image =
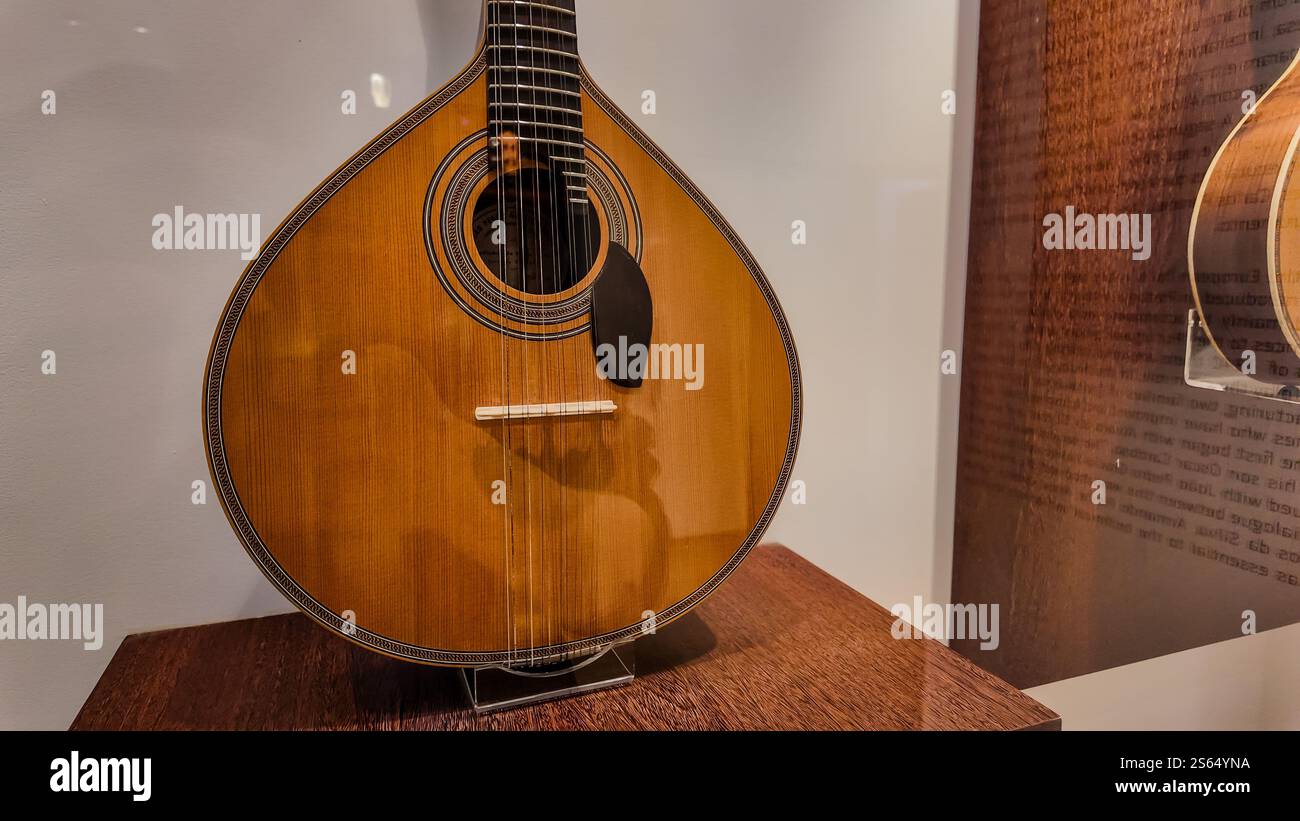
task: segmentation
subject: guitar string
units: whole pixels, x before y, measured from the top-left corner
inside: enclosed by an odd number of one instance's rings
[[[569,280],[563,284],[570,289],[585,279],[586,267],[580,264],[584,256],[580,247],[569,187],[570,162],[558,171],[556,187],[568,230]],[[569,521],[573,518],[566,507],[561,537],[561,563],[559,585],[560,613],[574,613],[576,608],[566,605],[574,590],[569,569],[569,553],[575,549],[575,535],[580,535],[580,523]],[[574,350],[577,358],[561,356],[565,366],[562,370],[566,390],[571,390],[575,400],[580,402],[593,398],[583,395],[586,385],[582,377],[581,336],[565,341],[565,346]],[[570,459],[568,430],[571,426],[570,420],[562,420],[561,475],[562,489],[567,491],[569,483],[568,466]],[[565,100],[558,94],[548,94],[548,105],[567,108],[571,99]],[[569,39],[573,46],[572,60],[577,63],[577,43],[576,18],[573,19],[574,31]],[[559,638],[565,641],[573,631],[573,625],[562,623],[561,628],[565,631]],[[572,132],[556,134],[552,128],[552,139],[570,140]],[[562,37],[557,34],[555,51],[567,51]],[[587,430],[585,420],[580,420],[579,432]],[[582,125],[580,104],[577,113],[579,129]],[[564,69],[563,59],[557,57],[557,67]],[[548,121],[554,124],[555,119],[549,116]],[[578,138],[580,142],[582,132],[578,131]],[[546,62],[549,69],[549,56]],[[582,499],[579,493],[575,498]]]
[[[498,276],[499,315],[501,346],[501,405],[508,409],[511,405],[509,350],[505,328],[505,287],[508,274],[508,227],[505,182],[506,171],[504,129],[489,122],[489,141],[495,132],[496,193],[497,206],[496,217],[500,222],[492,227],[494,241],[498,230],[503,232],[498,245]],[[505,620],[507,658],[513,661],[515,646],[512,579],[513,571],[513,500],[514,494],[512,437],[508,410],[503,417],[501,431],[503,472],[502,479],[505,484],[505,502],[503,509]],[[496,104],[495,111],[501,111],[504,94],[499,70],[493,87]],[[490,3],[488,10],[488,22],[500,22],[500,7]],[[499,65],[500,60],[501,30],[499,25],[496,30],[496,49],[490,51]],[[492,44],[492,28],[487,39]],[[489,121],[494,118],[489,107]]]
[[[546,525],[546,491],[551,481],[546,469],[546,458],[551,449],[548,420],[542,415],[536,427],[539,441],[537,454],[538,484],[541,491],[537,512],[538,520],[537,551],[537,620],[538,646],[546,646],[546,553],[551,534]],[[545,305],[546,289],[546,240],[542,230],[543,203],[542,194],[542,169],[547,155],[536,138],[542,132],[535,105],[530,105],[529,140],[535,153],[532,177],[533,185],[533,210],[537,227],[537,305]],[[546,343],[546,319],[538,316],[537,342],[531,348],[541,354],[538,377],[543,413],[552,396],[550,350]],[[537,45],[533,28],[528,28],[528,67],[537,66]],[[528,5],[528,25],[533,27],[533,5]],[[519,43],[524,30],[515,27],[515,44]],[[528,72],[533,79],[529,84],[537,86],[537,70]],[[519,107],[519,117],[523,120],[525,108]],[[536,104],[537,94],[534,90],[533,99]]]
[[[547,490],[550,480],[545,467],[549,447],[545,417],[533,427],[538,439],[538,451],[535,466],[539,488],[537,549],[533,579],[530,588],[535,603],[530,630],[534,652],[545,641],[544,600],[546,574],[544,569],[549,533],[547,526]],[[547,277],[542,218],[543,202],[541,182],[542,172],[542,144],[533,139],[528,141],[533,147],[533,167],[530,175],[533,186],[533,213],[536,230],[537,294],[539,301],[545,294]],[[538,378],[538,392],[540,401],[544,406],[551,390],[552,370],[550,366],[550,352],[544,338],[546,328],[544,318],[539,318],[536,343],[529,346],[530,350],[541,354]],[[529,28],[529,67],[534,66],[537,59],[533,55],[533,29]],[[532,135],[536,138],[537,128],[536,107],[532,107]],[[517,54],[520,46],[520,30],[516,28],[514,41]],[[523,107],[516,107],[521,124],[521,136],[524,123]],[[532,4],[528,8],[529,26],[534,25]],[[529,71],[530,75],[536,77],[537,71]]]
[[[526,497],[525,514],[526,565],[525,582],[527,609],[527,638],[529,649],[528,658],[532,658],[534,645],[533,630],[533,609],[532,494],[532,461],[528,427],[525,420],[520,426],[524,447],[524,481]],[[518,165],[516,172],[516,186],[519,196],[519,209],[517,215],[520,226],[519,290],[528,295],[527,224],[524,195],[524,142],[521,138],[523,133],[522,106],[515,106],[516,134],[516,154]],[[521,357],[523,364],[523,401],[525,405],[531,401],[532,383],[530,376],[529,324],[527,308],[523,311]],[[516,85],[520,85],[518,68],[521,64],[518,36],[513,41],[514,73]],[[505,120],[504,115],[499,115],[500,119]]]
[[[569,241],[569,271],[570,281],[565,284],[573,288],[584,280],[586,271],[581,265],[581,253],[579,248],[577,231],[568,189],[570,177],[565,173],[571,170],[566,163],[560,170],[558,189],[562,191],[565,219]],[[576,609],[567,603],[573,594],[574,586],[570,578],[569,553],[575,549],[574,530],[580,538],[580,524],[565,534],[561,565],[561,599],[564,614],[576,613]],[[582,383],[581,376],[581,336],[565,342],[575,349],[579,360],[574,363],[574,392],[578,402],[593,398],[581,395]],[[566,621],[561,641],[567,641],[574,632],[574,626]],[[572,38],[574,62],[577,63],[577,35],[575,18]],[[564,454],[565,464],[565,482],[567,487],[567,468],[570,456],[566,433]],[[553,105],[567,107],[567,102],[561,102],[564,95],[554,95]],[[577,119],[580,128],[584,126],[579,107]],[[580,487],[575,497],[581,501],[582,496]],[[566,526],[571,516],[565,515]]]
[[[568,181],[566,177],[565,184],[565,206],[571,234],[576,240],[571,243],[574,260],[572,271],[575,286],[585,280],[590,267],[588,260],[589,235],[585,229],[587,206],[579,204],[584,220],[584,230],[579,233],[574,212],[574,205],[568,195]],[[581,376],[590,359],[584,359],[583,336],[574,337],[572,345],[575,352],[575,390],[583,394],[580,398],[584,400],[596,401],[596,391],[588,391],[588,381]],[[577,545],[569,545],[568,549],[578,549],[578,555],[591,555],[591,550],[582,537],[582,522],[578,519],[574,528]],[[586,122],[582,115],[581,94],[581,83],[577,82],[574,89],[578,94],[576,105],[578,122],[583,131],[579,133],[579,144],[585,139]],[[577,579],[570,578],[566,567],[566,597],[573,596],[581,597],[583,591]],[[575,15],[574,22],[574,74],[579,73],[577,24]],[[585,435],[579,439],[590,447],[591,428],[585,422],[581,429]],[[578,495],[579,500],[587,500],[586,505],[590,507],[590,490]],[[593,414],[588,421],[598,429],[600,414]],[[576,166],[583,176],[576,179],[586,180],[586,163]],[[575,623],[569,634],[576,635],[582,632]],[[569,606],[566,612],[579,613],[582,608]],[[580,159],[585,159],[585,150],[579,147],[578,154]],[[581,199],[589,199],[585,189]],[[579,477],[583,473],[579,467]]]
[[[537,634],[540,630],[546,638],[553,623],[550,611],[544,610],[547,581],[546,566],[548,534],[545,523],[547,513],[546,486],[549,474],[545,469],[547,454],[555,449],[547,447],[549,441],[544,432],[552,426],[541,426],[535,432],[544,439],[539,443],[538,459],[543,461],[537,467],[532,464],[529,428],[525,419],[521,432],[524,443],[525,494],[526,498],[524,531],[526,542],[526,596],[527,604],[529,661],[535,661],[538,643]],[[520,205],[518,215],[520,239],[519,288],[525,295],[531,295],[528,258],[529,250],[529,229],[524,187],[527,183],[524,174],[525,144],[541,145],[540,141],[525,139],[524,125],[531,125],[538,132],[542,124],[536,106],[528,106],[533,112],[532,122],[526,122],[523,113],[525,106],[521,104],[521,69],[526,68],[520,57],[520,49],[530,47],[520,44],[521,27],[511,26],[515,35],[512,43],[504,44],[503,31],[507,26],[498,25],[497,30],[498,59],[502,56],[506,46],[510,47],[514,55],[515,107],[516,140],[518,165],[515,176]],[[523,328],[524,404],[532,402],[533,382],[529,375],[531,354],[535,347],[530,344],[530,335],[543,344],[542,357],[537,383],[545,405],[545,396],[558,378],[560,404],[567,401],[567,380],[564,370],[564,359],[561,355],[560,368],[551,367],[550,347],[543,338],[545,327],[544,323],[538,323],[536,333],[531,331],[532,324],[524,313]],[[533,185],[533,203],[536,231],[537,292],[540,297],[545,295],[547,278],[546,263],[543,245],[543,226],[542,171],[540,161],[534,159],[531,176]],[[555,252],[554,266],[551,275],[553,293],[559,293],[560,277],[558,258],[558,229],[552,212],[549,226]],[[570,254],[578,254],[585,263],[580,272],[584,278],[591,265],[590,246],[586,241],[580,251],[570,242]],[[532,511],[533,498],[532,486],[534,469],[540,469],[542,475],[538,476],[538,513],[535,517]],[[529,4],[529,46],[535,43],[536,22],[532,5]],[[548,139],[557,140],[554,117],[548,113],[546,122]],[[542,93],[546,95],[547,105],[555,105],[553,90],[549,83],[543,84]],[[589,210],[583,207],[583,217],[586,239],[590,239],[590,225]],[[537,518],[538,533],[537,556],[533,555],[533,519]],[[549,56],[543,56],[543,66],[549,78],[551,65]],[[561,505],[564,498],[566,477],[562,476],[560,483]],[[499,126],[503,126],[506,119],[502,112],[498,112]],[[560,539],[561,548],[567,544],[566,534],[562,533]],[[529,72],[534,78],[530,85],[537,86],[536,70]],[[541,148],[534,148],[530,153],[536,157],[541,155]],[[566,183],[563,187],[566,207],[569,207]],[[565,443],[559,448],[562,455],[567,444],[567,432],[564,432]],[[501,313],[504,319],[504,289],[502,289]],[[518,10],[513,8],[512,23],[518,20]],[[563,433],[565,419],[562,415],[558,418]],[[543,33],[543,41],[545,48],[551,45]],[[507,588],[510,589],[512,572],[507,577]],[[560,525],[562,530],[567,527],[562,515]],[[534,66],[537,60],[534,56],[527,66]],[[586,163],[585,157],[582,166],[585,181]],[[535,89],[531,94],[535,102],[538,95]],[[560,187],[552,183],[551,190],[555,191]],[[561,471],[566,469],[561,455]],[[506,196],[502,187],[502,200]],[[496,21],[501,22],[499,12]],[[511,635],[515,631],[512,622]],[[507,398],[506,407],[511,406]],[[505,425],[512,420],[506,418]]]
[[[570,593],[569,570],[569,554],[574,545],[574,530],[569,509],[573,499],[582,497],[569,492],[570,429],[573,425],[570,420],[562,420],[561,470],[562,503],[564,512],[560,551],[557,610],[560,615],[558,642],[566,642],[571,632],[568,615],[574,611],[568,604]],[[568,177],[563,173],[568,168],[562,168],[557,171],[555,188],[559,196],[568,237],[568,258],[567,279],[561,283],[566,290],[576,285],[582,279],[578,266],[571,206],[568,201]],[[566,391],[572,391],[574,401],[583,402],[587,397],[581,396],[581,385],[567,373],[564,380]],[[575,59],[577,50],[576,23],[572,38],[555,35],[556,50],[564,50],[565,41],[572,45]],[[563,95],[549,94],[547,103],[555,108],[568,107],[560,100]],[[566,347],[575,347],[575,341],[571,339],[563,342]],[[575,369],[571,376],[576,377],[580,372]],[[583,122],[578,118],[579,128]],[[562,132],[558,137],[566,138]]]
[[[546,633],[544,644],[551,647],[554,643],[555,627],[555,549],[564,542],[564,485],[561,461],[559,471],[555,470],[557,460],[562,459],[563,449],[560,443],[563,434],[565,418],[561,415],[555,418],[555,425],[547,425],[548,439],[547,459],[552,473],[559,473],[559,479],[552,475],[547,483],[556,482],[558,486],[552,510],[554,522],[552,530],[558,530],[558,536],[546,533],[547,545],[542,558],[551,565],[544,577],[545,586],[544,595]],[[560,241],[556,221],[554,160],[549,155],[545,178],[549,185],[549,196],[543,201],[550,205],[548,227],[551,238],[551,298],[560,292]],[[562,350],[558,350],[558,365],[550,370],[558,387],[557,401],[564,403],[568,398],[565,386]],[[549,109],[541,109],[547,113],[547,137],[555,140],[556,132]],[[547,82],[545,95],[546,105],[553,105],[553,95]],[[542,48],[550,48],[549,33],[542,32]],[[543,51],[543,68],[550,69],[549,52]],[[549,353],[554,345],[548,341],[543,343]],[[530,31],[530,42],[535,41],[535,29]],[[534,122],[541,122],[535,114],[538,110],[534,108]],[[548,26],[550,21],[543,17],[542,23]],[[530,6],[530,24],[534,23]],[[543,178],[539,170],[539,187]],[[536,51],[531,59],[536,63]]]
[[[559,518],[558,536],[553,553],[553,571],[558,570],[551,584],[551,645],[558,644],[563,640],[565,631],[567,555],[570,545],[568,453],[569,449],[569,429],[573,420],[563,414],[557,418],[556,436],[558,440],[555,452],[558,471],[559,495],[557,507]],[[552,198],[552,231],[556,250],[554,288],[556,296],[571,287],[574,268],[572,230],[566,246],[562,247],[561,227],[558,220],[563,216],[566,229],[570,225],[566,176],[553,160],[550,171]],[[567,340],[556,340],[560,402],[581,401],[571,383],[564,350],[572,344]],[[557,128],[557,111],[563,104],[551,83],[546,83],[546,114],[550,140],[569,140],[568,132]],[[576,37],[568,38],[548,31],[542,32],[544,48],[567,52],[565,39],[574,41],[576,51]],[[552,65],[549,50],[543,52],[548,77],[557,77],[549,71]],[[555,66],[562,70],[565,58],[557,56]],[[564,20],[555,24],[555,28],[562,31],[566,28]],[[563,262],[566,250],[569,263],[566,270]]]
[[[563,415],[559,421],[558,433],[560,441],[558,450],[561,523],[558,544],[558,576],[554,583],[553,624],[557,634],[553,636],[553,643],[561,643],[568,637],[567,613],[572,610],[566,606],[568,594],[568,555],[572,540],[569,506],[572,498],[569,486],[569,429],[574,421]],[[566,163],[557,168],[552,166],[552,189],[555,193],[555,218],[563,217],[569,240],[563,250],[558,248],[558,261],[562,262],[567,251],[568,264],[562,276],[557,277],[557,292],[564,292],[573,286],[576,273],[574,240],[568,202],[567,178],[564,173]],[[564,350],[572,345],[571,339],[556,341],[561,365],[560,372],[563,401],[583,401],[577,386],[572,384]],[[566,46],[571,42],[576,53],[576,38],[547,32],[543,38],[548,48],[567,52]],[[547,103],[548,123],[554,126],[561,113],[552,110],[567,106],[548,84]],[[568,140],[571,133],[551,127],[550,138]],[[559,241],[563,240],[558,223],[553,227]],[[566,58],[557,57],[556,66],[562,69]],[[555,25],[560,31],[567,30],[564,21]],[[546,66],[550,68],[549,52],[543,52],[547,55]]]
[[[546,199],[539,198],[539,225],[541,205],[545,202],[551,205],[548,228],[551,236],[551,260],[550,293],[546,298],[553,297],[559,290],[559,258],[558,237],[556,233],[554,199],[554,159],[548,150],[548,162],[544,178],[549,182],[550,197]],[[543,599],[545,632],[543,638],[544,647],[553,645],[553,622],[554,604],[551,574],[543,574]],[[545,458],[553,469],[555,455],[563,452],[556,447],[560,432],[558,427],[563,425],[564,416],[555,417],[555,425],[546,424],[547,442]],[[550,341],[542,341],[543,348],[547,353],[548,373],[553,383],[558,382],[558,392],[553,399],[563,404],[567,399],[564,387],[562,356],[558,368],[550,368],[549,363]],[[550,531],[546,531],[543,536],[545,544],[541,552],[543,564],[552,552],[557,541]],[[552,530],[563,528],[563,480],[558,488],[559,503],[555,512],[558,520],[552,526]],[[534,106],[533,110],[534,135],[542,133],[539,109]],[[548,109],[540,109],[547,112],[547,127],[545,132],[548,139],[555,139],[555,130],[551,125],[551,117]],[[529,43],[536,46],[536,28],[529,28]],[[550,69],[549,52],[543,51],[543,69]],[[551,48],[547,33],[542,32],[542,48]],[[550,92],[548,81],[545,95],[546,105],[551,105],[553,96]],[[533,7],[529,6],[529,26],[535,26]],[[540,190],[543,178],[543,170],[539,168],[537,177]],[[551,471],[546,471],[548,484],[556,480]],[[535,49],[530,58],[534,66],[537,60]],[[550,23],[544,17],[542,23]],[[564,540],[561,534],[559,544]],[[544,284],[540,290],[546,291]],[[561,413],[565,410],[561,404]]]
[[[595,589],[596,545],[603,544],[598,538],[599,520],[599,503],[601,499],[601,463],[603,455],[605,420],[601,414],[592,416],[591,432],[587,440],[592,483],[585,497],[590,514],[589,545],[587,552],[588,581],[589,589]],[[585,150],[585,134],[586,120],[583,116],[583,145],[580,150],[582,162],[578,167],[582,174],[583,198],[587,204],[580,204],[583,226],[580,259],[584,262],[580,269],[583,278],[589,273],[594,263],[592,245],[596,248],[594,257],[599,258],[600,243],[606,239],[600,236],[593,242],[590,214],[592,210],[590,176],[591,161]],[[595,364],[594,282],[591,289],[592,301],[588,316],[591,350],[587,355],[586,365],[591,386],[590,398],[595,402],[609,387],[608,382],[601,379]],[[577,108],[582,109],[582,86],[580,78],[576,84],[579,95]],[[581,75],[581,61],[575,60],[575,74]],[[577,356],[582,357],[584,353],[579,344]]]
[[[532,460],[530,456],[531,445],[526,420],[523,427],[526,504],[525,519],[525,532],[527,549],[526,596],[527,601],[529,660],[534,661],[538,644],[537,633],[541,630],[544,639],[553,638],[554,619],[550,610],[545,608],[545,595],[547,583],[546,564],[548,550],[546,542],[549,536],[545,524],[547,511],[546,496],[546,486],[549,473],[545,470],[546,464],[541,465],[543,475],[539,476],[538,503],[538,553],[534,560],[532,531],[534,516],[532,512]],[[521,105],[521,90],[520,69],[526,68],[520,58],[520,49],[530,47],[520,44],[520,27],[512,26],[516,36],[512,44],[504,44],[502,32],[507,27],[499,25],[497,30],[498,59],[506,47],[510,47],[515,57],[515,122],[517,126],[517,137],[524,138],[524,125],[530,125],[539,132],[542,121],[536,116],[538,109],[534,106]],[[516,142],[516,156],[520,164],[515,174],[519,196],[520,208],[517,215],[520,227],[519,289],[527,295],[531,295],[528,260],[529,226],[524,194],[524,168],[525,144],[529,142],[540,143],[519,138]],[[539,296],[545,296],[547,277],[546,262],[543,245],[542,182],[541,162],[535,160],[531,175],[533,184],[536,237],[537,292]],[[564,357],[561,356],[559,369],[551,367],[550,347],[542,338],[545,330],[544,323],[539,323],[535,341],[543,342],[542,361],[537,381],[544,398],[557,379],[559,387],[559,403],[567,401],[566,389],[568,382],[564,369]],[[525,312],[523,323],[523,351],[525,404],[530,402],[533,383],[529,376],[531,353],[533,348],[530,344],[531,325]],[[549,225],[554,253],[551,277],[552,293],[558,293],[561,289],[559,255],[559,237],[553,208]],[[582,242],[583,248],[577,250],[571,241],[569,249],[571,257],[578,254],[585,263],[581,269],[574,269],[576,275],[583,279],[591,266],[590,247],[589,242]],[[567,430],[564,424],[565,419],[562,415],[559,420],[564,441],[560,448],[561,460],[560,499],[562,507],[567,481],[566,470],[563,455],[567,446]],[[545,125],[550,140],[558,139],[553,116],[548,113]],[[567,184],[560,186],[553,183],[556,176],[562,178],[564,174],[552,175],[552,193],[562,188],[566,208],[569,207]],[[541,92],[546,95],[547,106],[554,105],[554,89],[547,82]],[[588,208],[583,208],[583,218],[586,235],[584,239],[590,239],[590,221]],[[540,444],[539,459],[545,460],[547,454],[555,449],[546,447],[549,440],[544,439]],[[525,107],[532,108],[534,115],[531,122],[526,122],[523,113]],[[530,4],[528,17],[530,27],[536,26],[533,8]],[[499,130],[503,132],[504,121],[508,119],[498,111]],[[550,76],[550,59],[547,55],[543,60],[543,67]],[[567,533],[562,532],[559,543],[562,549],[567,543]],[[501,288],[501,313],[504,322],[504,288]],[[510,569],[507,578],[507,591],[511,589],[513,573]],[[503,185],[499,185],[499,197],[503,203],[506,196]],[[529,28],[529,46],[534,43],[534,28]],[[559,527],[564,531],[568,527],[562,515]],[[541,426],[539,435],[545,436],[544,431],[553,426]],[[498,72],[498,102],[502,99],[499,90],[501,86]],[[543,41],[546,48],[551,46],[544,33]],[[517,21],[519,14],[514,10],[512,22]],[[508,594],[508,610],[514,596]],[[511,619],[512,651],[514,627]],[[507,396],[505,406],[509,407],[511,397]],[[514,482],[507,482],[508,494]],[[584,158],[582,168],[585,176],[586,163]],[[559,579],[562,586],[564,577],[563,571]],[[499,153],[504,163],[504,149]],[[509,357],[505,356],[507,373]],[[507,418],[502,423],[508,425],[511,420]],[[532,152],[540,155],[540,147]],[[499,12],[496,17],[498,24],[501,20]],[[528,65],[535,65],[535,56]],[[537,92],[533,90],[532,95],[536,100]],[[508,349],[508,345],[504,343],[503,332],[503,348]],[[570,236],[574,228],[570,223]],[[509,376],[505,380],[509,387]],[[509,543],[514,544],[512,535]],[[513,456],[513,446],[509,452]],[[531,85],[538,85],[534,80]]]

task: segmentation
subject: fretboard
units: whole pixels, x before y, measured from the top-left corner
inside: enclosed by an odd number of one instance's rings
[[[519,0],[487,0],[487,40],[489,133],[495,141],[517,139],[521,158],[541,163],[570,178],[570,203],[578,204],[587,201],[578,58],[575,0],[549,0],[534,2]]]

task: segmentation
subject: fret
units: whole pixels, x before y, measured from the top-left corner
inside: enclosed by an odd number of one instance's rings
[[[570,59],[578,59],[578,54],[549,48],[519,44],[492,44],[487,46],[488,49],[501,50],[507,50],[512,52],[525,51],[551,54]],[[518,68],[532,68],[532,66],[527,66],[519,65]]]
[[[509,8],[530,7],[572,17],[576,16],[576,12],[569,9],[538,2],[529,2],[526,0],[488,0],[488,5],[492,6]]]
[[[582,113],[580,109],[567,108],[548,105],[536,104],[519,102],[497,101],[490,101],[488,107],[503,108],[524,108],[537,109],[556,112],[580,117]]]
[[[523,142],[556,145],[566,147],[576,148],[581,150],[585,149],[585,144],[581,142],[576,142],[569,140],[536,137],[530,136],[517,136],[514,138]],[[577,159],[575,158],[567,158],[553,157],[552,159],[558,160],[565,159]],[[545,124],[536,126],[544,129]]]
[[[504,139],[517,140],[521,143],[535,147],[537,161],[550,164],[568,163],[573,167],[585,167],[587,160],[581,155],[585,147],[573,142],[530,137],[516,137],[512,136]],[[494,137],[490,143],[495,149],[499,138]],[[567,184],[572,181],[567,177],[562,182]],[[587,178],[584,173],[583,179]]]
[[[561,29],[544,26],[535,25],[530,23],[489,23],[488,28],[526,29],[532,31],[539,31],[576,39],[576,33],[567,31]]]
[[[566,77],[574,79],[581,79],[581,75],[576,73],[542,66],[531,66],[518,65],[514,66],[491,66],[489,70],[498,72],[509,71],[513,72],[526,71],[530,71],[547,74]]]
[[[524,52],[539,50],[548,50],[552,53],[567,58],[577,58],[576,41],[576,34],[572,34],[567,41],[555,36],[544,34],[535,34],[527,28],[517,28],[503,32],[498,29],[495,33],[489,33],[488,43],[490,48],[500,49],[511,52],[518,51],[522,57]],[[490,24],[488,28],[496,28],[495,24]],[[545,56],[541,59],[554,59]]]
[[[489,99],[500,99],[498,94],[493,93],[492,89],[503,90],[524,90],[544,94],[555,94],[580,99],[581,96],[579,92],[530,85],[497,83],[493,83],[489,85]]]
[[[507,126],[514,126],[529,127],[543,129],[553,129],[581,134],[583,129],[578,127],[547,122],[501,119],[489,119],[490,125]]]

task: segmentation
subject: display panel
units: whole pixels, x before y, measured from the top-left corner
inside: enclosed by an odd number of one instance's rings
[[[1198,194],[1209,166],[1234,127],[1287,68],[1300,45],[1300,11],[1293,4],[1223,2],[1033,2],[985,4],[981,20],[978,104],[962,386],[953,599],[1001,604],[1003,640],[995,651],[978,650],[978,642],[958,641],[953,645],[1020,687],[1049,682],[1293,622],[1300,617],[1300,405],[1192,386],[1185,380],[1189,311],[1195,306],[1188,268],[1188,238]],[[1268,284],[1253,255],[1222,259],[1220,273]],[[1221,236],[1252,228],[1220,216],[1203,229]],[[1273,192],[1268,178],[1246,194],[1266,199]],[[1264,331],[1240,326],[1250,348]]]

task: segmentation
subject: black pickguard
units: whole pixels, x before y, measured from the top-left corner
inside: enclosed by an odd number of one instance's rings
[[[630,349],[635,343],[649,347],[653,324],[653,304],[648,284],[637,262],[621,244],[611,243],[603,267],[593,287],[592,304],[591,308],[593,353],[608,343],[618,350]],[[616,376],[609,380],[616,385],[626,388],[639,388],[642,383],[642,378],[621,378]],[[620,348],[620,337],[625,341]]]

